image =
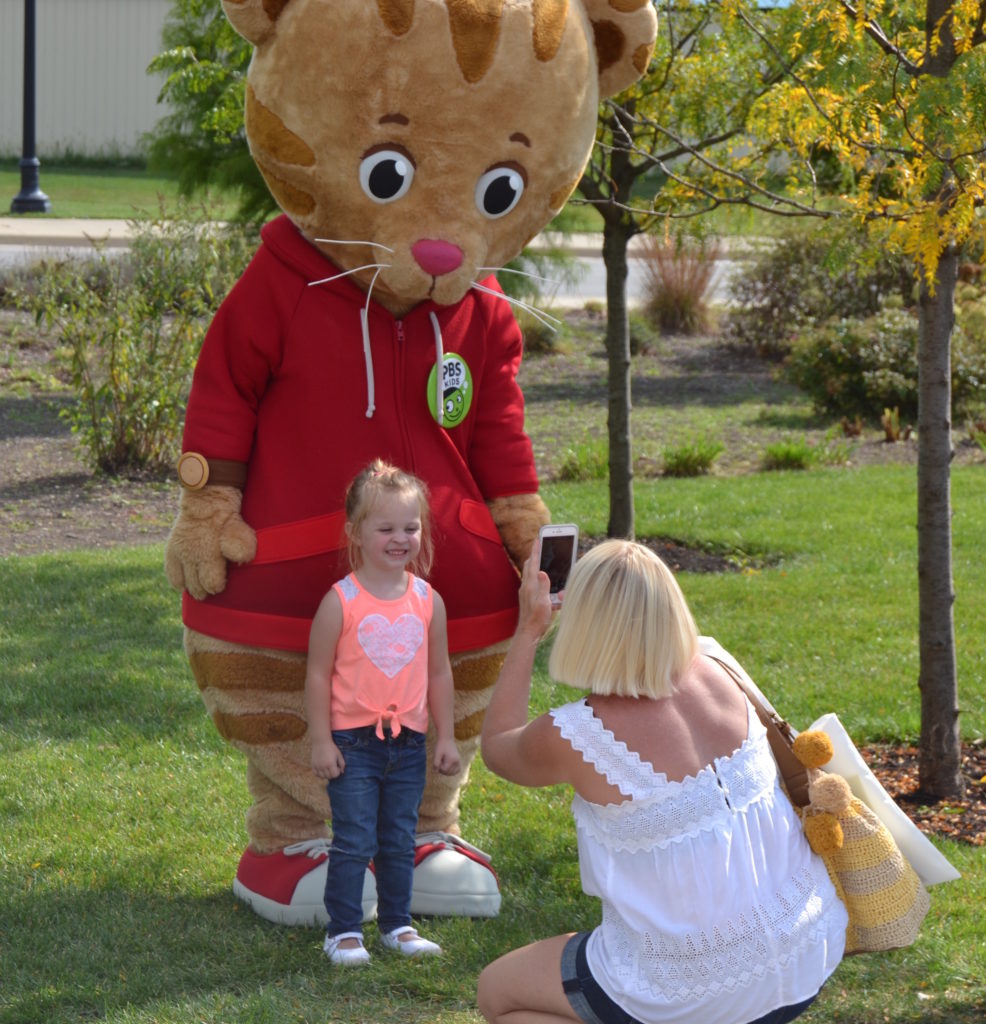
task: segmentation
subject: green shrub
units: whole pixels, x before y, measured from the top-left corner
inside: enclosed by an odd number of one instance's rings
[[[786,356],[798,334],[831,317],[864,317],[880,309],[886,296],[912,289],[911,279],[904,261],[883,251],[874,254],[865,237],[857,232],[800,231],[777,238],[756,253],[730,281],[729,290],[738,307],[730,312],[725,332],[735,343],[770,357]]]
[[[852,449],[850,444],[837,436],[841,433],[841,425],[836,425],[827,432],[824,442],[812,445],[806,438],[793,440],[787,439],[768,444],[765,448],[761,466],[766,470],[801,470],[820,465],[843,465],[850,461]]]
[[[986,416],[978,419],[970,420],[967,425],[969,439],[986,454]]]
[[[806,332],[798,338],[786,362],[786,374],[793,383],[808,394],[817,408],[841,416],[875,418],[885,409],[896,409],[900,419],[915,421],[918,413],[918,385],[917,352],[919,325],[916,316],[907,310],[888,308],[864,319],[832,320]],[[986,352],[978,339],[971,338],[957,325],[952,338],[952,400],[954,409],[960,410],[986,396]]]
[[[609,469],[608,460],[608,443],[602,439],[590,439],[564,449],[555,478],[560,481],[583,481],[602,480],[607,478]]]
[[[165,50],[154,58],[147,71],[165,76],[160,98],[170,111],[147,136],[150,167],[177,173],[181,194],[189,196],[212,185],[240,193],[240,217],[260,222],[277,207],[248,149],[244,128],[244,101],[245,77],[254,47],[235,32],[216,0],[174,0],[163,31]]]
[[[661,343],[660,336],[651,320],[646,314],[635,310],[628,313],[628,324],[631,356],[643,356],[655,354],[660,350]]]
[[[709,472],[714,461],[724,449],[724,444],[711,438],[700,438],[692,442],[680,446],[663,448],[662,455],[664,464],[663,475],[673,477],[691,477],[703,475]]]
[[[220,230],[207,221],[182,220],[134,223],[135,239],[129,254],[113,256],[103,250],[94,260],[65,262],[44,269],[22,293],[21,304],[33,310],[37,320],[56,330],[68,355],[68,372],[77,401],[63,411],[94,469],[107,474],[159,473],[171,467],[177,454],[188,386],[209,317],[244,267],[254,242],[245,230]]]
[[[817,408],[839,415],[873,417],[885,408],[897,408],[904,418],[913,418],[917,411],[917,374],[916,355],[919,323],[909,311],[898,309],[885,309],[874,316],[861,320],[848,319],[832,320],[804,332],[797,340],[786,362],[786,374],[795,385],[808,394]]]
[[[819,451],[803,439],[774,442],[766,446],[763,459],[763,468],[768,471],[791,470],[802,470],[819,463]]]
[[[567,325],[553,317],[547,320],[543,314],[538,315],[523,308],[516,308],[515,315],[523,337],[523,350],[525,356],[550,356],[566,351],[566,340],[569,334]]]

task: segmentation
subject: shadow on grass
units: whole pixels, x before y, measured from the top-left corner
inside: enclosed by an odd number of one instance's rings
[[[289,928],[272,925],[250,913],[225,892],[199,898],[127,891],[75,891],[37,896],[26,894],[4,906],[5,925],[0,940],[4,979],[0,1008],[1,1024],[53,1024],[106,1019],[252,1021],[313,1019],[345,1021],[434,1021],[437,1008],[469,1007],[474,1001],[477,973],[500,951],[489,943],[495,922],[460,919],[429,923],[428,929],[451,955],[432,962],[414,963],[389,955],[377,945],[374,925],[366,925],[367,945],[374,958],[372,972],[332,970],[321,950],[324,933],[320,927]]]

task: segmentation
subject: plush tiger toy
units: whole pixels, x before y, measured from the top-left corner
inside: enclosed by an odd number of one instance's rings
[[[463,772],[451,780],[430,770],[420,814],[413,913],[496,915],[501,896],[488,858],[458,835],[458,805],[493,684],[516,621],[517,572],[549,514],[541,500],[516,377],[522,336],[492,272],[503,266],[559,211],[578,182],[594,140],[598,101],[632,83],[645,71],[656,35],[656,17],[650,0],[222,0],[229,21],[255,48],[246,85],[246,129],[251,152],[283,214],[264,227],[261,247],[211,323],[194,375],[179,466],[183,495],[165,555],[168,577],[183,593],[186,650],[205,703],[220,733],[246,755],[248,844],[238,866],[233,890],[261,916],[287,925],[324,922],[323,892],[331,813],[324,786],[311,771],[302,700],[309,624],[322,595],[345,571],[342,498],[348,481],[376,456],[423,477],[430,489],[437,552],[431,580],[446,602],[456,692],[455,715]],[[368,873],[363,907],[371,915],[375,893]]]

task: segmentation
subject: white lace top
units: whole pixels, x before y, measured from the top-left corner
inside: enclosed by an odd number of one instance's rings
[[[576,795],[573,800],[583,890],[602,900],[602,922],[589,939],[586,956],[594,978],[616,1003],[645,1024],[680,1022],[708,1024],[745,1024],[774,1009],[812,997],[842,959],[847,918],[822,861],[811,852],[795,812],[781,791],[766,734],[750,702],[748,736],[740,748],[681,781],[670,781],[612,735],[583,700],[552,710],[554,724],[577,751],[629,799],[619,804],[595,805]]]

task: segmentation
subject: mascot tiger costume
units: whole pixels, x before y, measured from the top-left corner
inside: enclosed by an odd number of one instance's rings
[[[302,700],[310,618],[330,584],[345,574],[343,495],[350,478],[376,456],[423,477],[430,489],[436,552],[431,580],[448,609],[461,775],[449,780],[430,769],[420,814],[412,912],[488,916],[497,914],[501,894],[487,857],[458,835],[458,797],[477,747],[482,718],[516,619],[517,572],[549,515],[541,499],[516,374],[521,355],[521,334],[492,272],[516,256],[561,208],[575,187],[593,144],[599,100],[628,86],[645,71],[655,38],[656,18],[649,0],[222,0],[228,20],[255,48],[246,84],[245,123],[251,152],[283,214],[263,227],[261,247],[211,323],[194,374],[179,465],[182,502],[165,552],[168,578],[183,594],[186,651],[204,701],[220,733],[246,756],[248,844],[238,866],[233,890],[260,916],[284,924],[324,923],[323,893],[331,814],[325,787],[311,772]],[[371,916],[376,893],[368,871],[363,908]]]

